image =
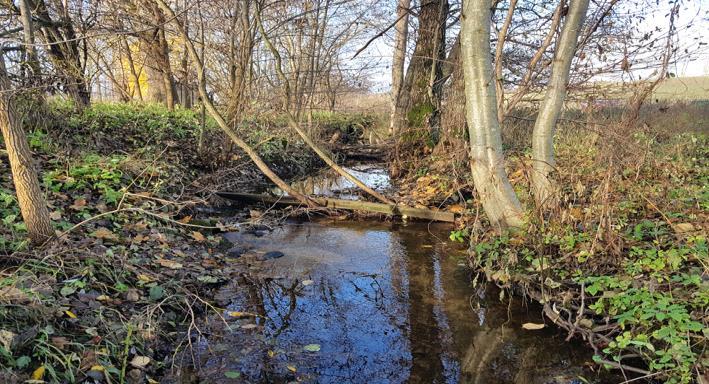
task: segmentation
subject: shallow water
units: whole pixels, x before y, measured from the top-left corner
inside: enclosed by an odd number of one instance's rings
[[[355,200],[359,198],[355,184],[349,180],[328,168],[318,173],[291,184],[294,189],[304,194],[313,196],[332,197]],[[379,192],[385,192],[391,188],[389,175],[385,167],[380,165],[360,164],[342,167],[343,169],[358,179],[371,188]],[[277,188],[272,191],[279,196],[284,192]]]
[[[471,272],[466,266],[464,249],[446,238],[451,227],[425,224],[377,224],[356,222],[289,224],[268,234],[231,233],[226,238],[242,247],[251,248],[240,259],[248,268],[248,275],[223,288],[219,294],[229,311],[243,312],[236,319],[225,314],[229,327],[216,325],[202,341],[203,362],[202,379],[206,382],[223,382],[228,371],[241,382],[386,383],[581,383],[579,375],[591,381],[603,382],[586,369],[590,356],[585,347],[564,341],[565,335],[551,327],[535,331],[523,330],[522,323],[543,323],[539,308],[519,301],[500,300],[499,290],[473,286]],[[281,250],[285,255],[277,259],[258,261],[264,253]]]

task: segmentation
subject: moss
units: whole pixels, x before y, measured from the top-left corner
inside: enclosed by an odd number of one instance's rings
[[[434,111],[434,107],[431,103],[427,102],[423,102],[413,106],[407,114],[408,123],[410,127],[424,127],[427,117],[431,115]]]

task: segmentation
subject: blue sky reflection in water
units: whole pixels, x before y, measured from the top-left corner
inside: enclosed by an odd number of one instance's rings
[[[518,301],[499,301],[499,291],[473,287],[469,270],[463,267],[465,256],[462,247],[447,240],[448,227],[422,224],[402,224],[342,223],[288,225],[264,236],[236,233],[227,236],[229,240],[253,248],[241,258],[247,263],[250,256],[276,250],[286,255],[277,259],[253,262],[250,268],[259,272],[222,290],[221,295],[228,298],[230,311],[258,313],[260,318],[249,317],[233,322],[233,330],[215,333],[208,343],[213,353],[206,361],[208,375],[219,377],[219,370],[239,371],[246,382],[287,382],[297,378],[305,382],[330,383],[521,383],[572,382],[579,373],[594,381],[593,373],[584,372],[584,363],[590,360],[588,350],[577,344],[564,343],[564,335],[551,328],[538,331],[523,331],[521,323],[542,321],[539,308],[526,306]],[[303,347],[310,344],[320,345],[319,352],[306,352]]]

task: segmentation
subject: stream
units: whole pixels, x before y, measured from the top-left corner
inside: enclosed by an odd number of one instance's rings
[[[544,324],[540,306],[503,296],[497,288],[474,282],[474,273],[468,268],[465,247],[448,239],[451,225],[431,223],[391,223],[355,221],[337,221],[329,219],[307,222],[290,222],[271,231],[234,232],[224,236],[233,244],[246,273],[220,289],[218,299],[225,308],[224,320],[215,319],[197,345],[201,368],[198,375],[201,382],[320,383],[556,383],[615,382],[590,370],[591,352],[580,342],[565,342],[566,335],[550,324],[540,330],[525,330],[522,325],[526,323]],[[375,179],[388,187],[378,170]]]

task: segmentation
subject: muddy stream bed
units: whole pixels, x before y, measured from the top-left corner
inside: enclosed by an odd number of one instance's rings
[[[235,232],[224,235],[233,245],[232,253],[243,266],[244,273],[219,290],[216,301],[224,308],[223,320],[215,316],[194,341],[194,359],[200,366],[196,378],[198,382],[311,383],[555,383],[616,382],[591,370],[591,352],[580,342],[565,342],[566,335],[549,324],[541,330],[525,330],[524,323],[544,323],[540,307],[517,299],[502,298],[499,290],[482,283],[474,284],[474,273],[468,268],[465,247],[448,239],[451,228],[448,224],[321,220],[306,222],[289,222],[272,230]],[[346,189],[340,194],[327,182],[307,184],[325,195],[356,198]],[[390,188],[385,173],[375,167],[367,171],[380,188]]]

